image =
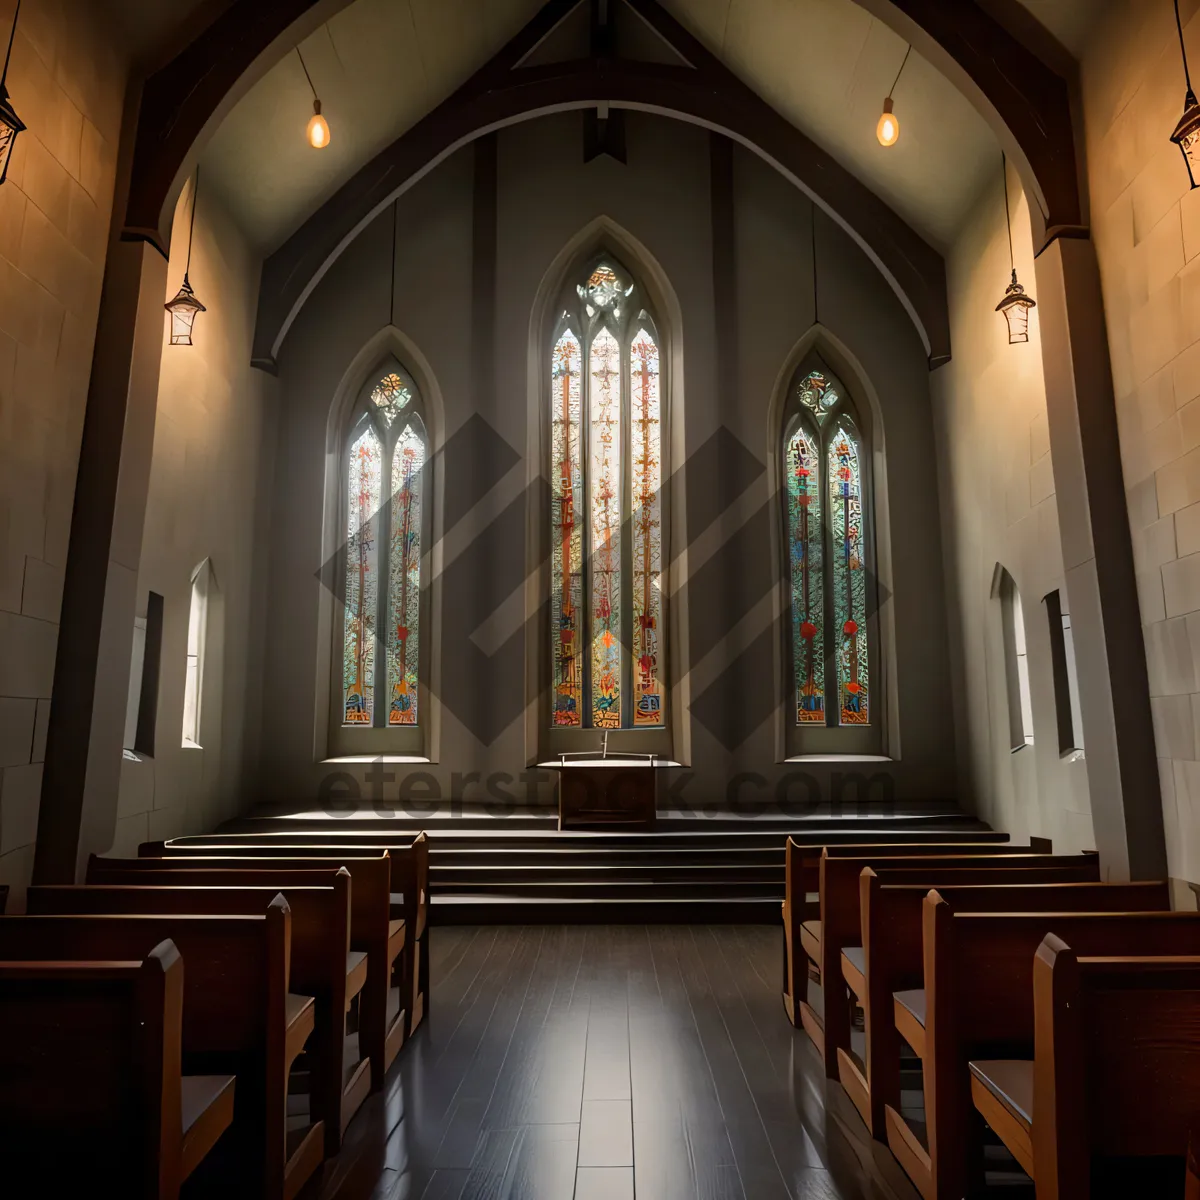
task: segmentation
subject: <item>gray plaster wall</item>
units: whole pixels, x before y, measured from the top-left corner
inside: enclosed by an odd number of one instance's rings
[[[458,152],[402,197],[357,238],[319,284],[291,329],[279,359],[280,413],[267,565],[261,776],[245,800],[315,798],[334,772],[362,782],[367,764],[327,764],[330,605],[319,576],[329,545],[327,485],[341,489],[328,452],[331,408],[338,396],[360,386],[387,344],[433,393],[449,444],[478,417],[507,445],[509,466],[494,482],[468,455],[447,454],[443,496],[442,580],[455,598],[441,598],[442,699],[432,765],[384,765],[398,777],[364,788],[393,804],[412,770],[427,771],[442,797],[485,798],[489,773],[506,772],[516,781],[492,794],[550,798],[549,782],[517,778],[540,756],[529,706],[536,695],[537,629],[524,583],[534,530],[523,533],[538,437],[531,413],[531,349],[539,333],[530,323],[568,246],[590,227],[609,230],[627,269],[667,289],[678,327],[669,331],[683,376],[671,417],[676,461],[706,464],[685,472],[671,502],[690,531],[688,546],[672,545],[679,587],[668,617],[686,621],[674,664],[678,697],[691,695],[674,750],[690,773],[672,799],[684,803],[725,799],[732,782],[743,802],[785,793],[794,803],[829,795],[835,777],[857,771],[887,775],[876,787],[901,799],[948,798],[955,776],[939,510],[928,368],[919,335],[886,281],[845,233],[823,214],[816,220],[820,328],[814,329],[812,210],[804,195],[744,149],[734,150],[737,390],[726,396],[718,386],[708,133],[684,124],[630,112],[626,166],[606,157],[583,163],[580,114],[542,118],[498,134],[495,376],[473,386],[473,148]],[[769,461],[783,388],[814,339],[872,419],[882,497],[876,512],[884,602],[887,762],[780,762],[780,514],[770,494],[779,470]],[[464,679],[458,651],[469,642],[492,655]],[[722,427],[728,478],[701,454]],[[476,737],[493,709],[501,727]]]

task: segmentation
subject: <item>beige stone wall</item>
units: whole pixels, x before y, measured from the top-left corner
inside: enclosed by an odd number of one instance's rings
[[[149,590],[164,596],[164,627],[154,757],[124,757],[112,853],[135,854],[138,842],[210,830],[235,812],[257,758],[257,734],[261,711],[261,655],[264,584],[262,546],[269,518],[271,453],[274,442],[274,380],[249,366],[261,262],[218,199],[200,187],[189,278],[208,311],[197,317],[192,347],[170,347],[165,329],[151,474],[138,587],[138,613],[145,616]],[[183,746],[182,732],[192,571],[207,557],[211,567],[199,748]],[[192,188],[187,186],[176,208],[167,291],[176,292],[184,271]]]
[[[1093,33],[1082,58],[1082,83],[1093,226],[1106,308],[1123,463],[1146,645],[1170,873],[1176,878],[1200,880],[1200,258],[1200,191],[1190,191],[1184,162],[1168,138],[1182,110],[1184,83],[1171,5],[1119,0]],[[1193,65],[1200,70],[1200,20],[1193,2],[1182,5]]]
[[[947,259],[953,359],[933,376],[955,693],[960,797],[995,827],[1009,831],[1015,840],[1031,835],[1053,837],[1056,847],[1068,851],[1094,846],[1085,760],[1060,756],[1047,610],[1042,597],[1058,588],[1068,613],[1049,440],[1037,309],[1031,315],[1029,343],[1009,345],[1005,320],[993,310],[1009,279],[1010,263],[999,161],[994,182],[982,192]],[[1035,731],[1033,744],[1015,752],[1011,748],[1001,603],[991,592],[998,563],[1011,574],[1022,597]],[[1033,268],[1028,207],[1015,172],[1007,172],[1018,276],[1031,287]]]
[[[110,219],[127,67],[95,0],[25,0],[13,49],[7,84],[15,109],[28,128],[17,140],[7,180],[0,188],[0,881],[15,888],[18,900],[32,867],[63,578],[68,545],[75,480]],[[0,30],[7,39],[15,3],[0,2]]]

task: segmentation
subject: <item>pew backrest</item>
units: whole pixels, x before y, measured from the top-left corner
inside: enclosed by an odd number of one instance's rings
[[[291,911],[291,957],[290,988],[297,993],[322,997],[330,990],[330,981],[344,980],[346,959],[350,946],[351,876],[344,866],[331,874],[330,886],[294,885],[278,879],[269,885],[245,886],[240,881],[230,885],[157,884],[148,882],[145,871],[138,875],[138,884],[33,885],[27,891],[27,909],[30,915],[138,914],[149,915],[264,915],[276,895],[283,895]]]
[[[62,915],[8,916],[0,920],[0,961],[137,961],[166,939],[174,942],[186,965],[184,980],[183,1050],[185,1055],[238,1055],[261,1051],[268,1031],[284,1016],[288,991],[291,911],[282,896],[276,896],[261,916],[136,915]]]
[[[926,996],[926,1034],[937,1049],[954,1055],[973,1045],[1033,1045],[1032,973],[1035,954],[1048,933],[1063,939],[1077,954],[1115,956],[1200,956],[1200,913],[1157,912],[975,913],[954,911],[935,889],[923,900],[923,953]]]
[[[1002,883],[989,873],[956,872],[940,872],[911,882],[907,871],[865,868],[860,877],[860,931],[869,981],[874,976],[887,993],[920,986],[923,976],[923,905],[932,887],[953,910],[963,912],[1149,912],[1170,910],[1169,882],[1102,883],[1072,879],[1069,874],[1054,879],[1055,872],[1006,874]]]

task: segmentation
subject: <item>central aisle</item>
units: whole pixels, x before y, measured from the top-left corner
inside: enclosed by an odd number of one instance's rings
[[[344,1150],[320,1194],[324,1200],[625,1200],[682,1200],[852,1200],[881,1197],[915,1200],[916,1194],[885,1151],[873,1145],[849,1100],[837,1085],[827,1086],[809,1038],[789,1025],[780,1001],[780,931],[773,926],[562,926],[437,927],[431,931],[432,1014],[402,1056],[383,1095],[370,1099],[351,1128]]]

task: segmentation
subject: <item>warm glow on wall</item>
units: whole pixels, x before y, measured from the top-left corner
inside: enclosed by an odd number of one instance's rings
[[[889,96],[884,102],[882,114],[877,125],[876,136],[881,146],[888,147],[894,145],[899,136],[899,122],[893,111],[893,101]]]
[[[314,106],[314,114],[307,125],[307,135],[310,145],[316,149],[323,149],[329,144],[330,138],[329,126],[320,109],[320,101],[315,101]]]

